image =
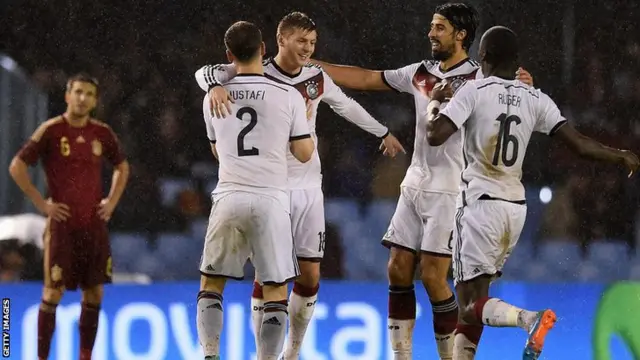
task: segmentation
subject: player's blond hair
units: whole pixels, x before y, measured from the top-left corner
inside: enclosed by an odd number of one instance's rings
[[[314,21],[307,15],[301,12],[292,12],[284,16],[280,21],[278,25],[277,31],[277,35],[280,36],[285,34],[296,29],[300,29],[309,32],[316,30],[316,25]]]

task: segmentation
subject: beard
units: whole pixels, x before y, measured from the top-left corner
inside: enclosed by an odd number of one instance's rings
[[[440,61],[444,61],[450,58],[453,54],[454,49],[453,46],[447,47],[449,48],[444,48],[440,42],[440,44],[439,49],[435,50],[432,47],[432,56],[434,60]]]

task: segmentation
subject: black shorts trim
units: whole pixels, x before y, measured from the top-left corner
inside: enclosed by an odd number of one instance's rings
[[[394,248],[410,252],[415,255],[417,255],[417,251],[413,249],[397,244],[387,240],[382,240],[381,243],[384,246],[389,249]]]
[[[298,256],[297,259],[298,261],[302,261],[315,263],[319,263],[321,262],[323,258],[319,257],[302,257]]]
[[[244,280],[244,276],[240,277],[235,277],[227,275],[215,274],[210,274],[200,271],[200,274],[208,278],[223,278],[241,281]]]
[[[478,199],[479,200],[498,201],[502,201],[511,203],[519,205],[526,205],[526,200],[508,200],[500,198],[493,197],[486,194],[482,194]]]
[[[429,251],[427,251],[421,250],[420,253],[422,254],[440,258],[452,258],[452,254],[447,254]]]
[[[296,279],[299,276],[295,276],[285,280],[284,282],[266,281],[262,283],[262,285],[277,286],[279,286],[287,284]]]

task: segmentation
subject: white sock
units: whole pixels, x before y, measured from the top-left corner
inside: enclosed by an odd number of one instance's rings
[[[251,314],[252,328],[254,336],[256,348],[256,353],[258,353],[260,348],[259,344],[260,332],[262,326],[264,302],[263,299],[253,298],[252,296],[251,301]]]
[[[292,291],[289,298],[288,310],[289,314],[289,330],[284,353],[284,360],[298,360],[305,333],[309,323],[312,319],[317,299],[317,294],[310,297],[304,297]]]
[[[453,360],[473,360],[477,349],[477,345],[470,341],[464,334],[460,333],[456,333],[454,341],[453,356]]]
[[[412,337],[415,324],[415,319],[407,320],[399,320],[388,318],[388,325],[389,337],[394,356],[394,360],[412,360]]]
[[[197,306],[197,314],[196,318],[198,338],[203,350],[205,356],[210,356],[214,359],[221,354],[219,347],[223,324],[223,310],[222,303],[223,299],[221,294],[207,291],[200,291],[198,295]]]
[[[447,335],[439,334],[435,334],[437,349],[439,355],[441,360],[453,360],[453,351],[455,335],[455,331]]]
[[[520,327],[527,331],[528,331],[537,316],[536,312],[533,312],[521,309],[496,298],[490,298],[485,304],[482,311],[482,322],[487,325],[494,327]]]

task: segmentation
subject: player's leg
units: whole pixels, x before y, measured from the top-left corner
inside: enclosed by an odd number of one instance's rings
[[[409,189],[403,188],[394,214],[387,232],[383,237],[382,244],[390,249],[390,254],[388,264],[389,293],[388,298],[388,328],[391,345],[395,360],[407,360],[412,359],[412,338],[416,315],[416,300],[414,286],[414,277],[419,243],[422,233],[422,223],[413,203],[416,192]]]
[[[52,337],[55,330],[56,318],[56,309],[62,298],[65,289],[64,284],[65,277],[70,269],[70,261],[67,240],[66,226],[49,218],[43,239],[44,253],[43,259],[44,263],[44,283],[43,294],[38,315],[38,359],[43,360],[48,359]]]
[[[456,195],[421,192],[416,201],[416,205],[423,221],[424,227],[421,249],[421,279],[429,297],[432,308],[433,318],[433,326],[437,349],[440,359],[445,360],[450,360],[453,356],[454,334],[458,317],[458,308],[455,296],[447,280],[448,271],[451,265],[452,233],[455,214]]]
[[[106,223],[97,217],[93,226],[83,233],[79,233],[80,238],[76,245],[76,252],[73,257],[78,260],[80,284],[82,289],[81,312],[79,322],[80,344],[80,360],[90,360],[96,337],[99,323],[99,315],[103,298],[104,289],[103,284],[112,282],[112,265],[111,254]]]
[[[251,248],[251,257],[255,268],[258,281],[263,284],[264,306],[264,313],[258,341],[259,346],[258,355],[260,360],[276,360],[281,353],[284,345],[288,312],[287,289],[287,283],[297,277],[300,273],[293,245],[293,240],[291,234],[291,223],[290,218],[283,204],[272,198],[264,196],[255,198],[252,207],[254,215],[252,228],[260,230],[248,233],[248,243]]]
[[[556,316],[550,309],[538,312],[521,309],[496,298],[489,298],[489,287],[492,280],[500,274],[501,269],[518,239],[523,227],[526,214],[525,206],[502,201],[492,200],[484,201],[480,200],[470,206],[459,209],[456,219],[456,229],[454,233],[454,274],[460,309],[459,323],[457,328],[454,349],[454,359],[473,359],[480,333],[478,329],[485,325],[496,327],[519,327],[530,333],[523,359],[537,359],[542,349],[544,338],[555,322]]]
[[[257,281],[257,273],[254,277],[253,288],[251,298],[251,316],[252,330],[256,347],[256,351],[258,351],[260,347],[258,342],[264,313],[264,305],[263,286]]]
[[[236,229],[243,228],[251,216],[250,202],[248,198],[251,194],[233,193],[214,200],[204,243],[203,255],[200,266],[201,280],[200,290],[197,297],[197,331],[199,340],[207,360],[220,360],[220,339],[223,327],[223,291],[227,278],[242,279],[244,274],[244,265],[250,253],[250,248],[245,239]]]
[[[320,262],[324,255],[325,243],[325,232],[324,199],[321,188],[316,189],[294,190],[290,192],[292,234],[301,274],[295,281],[289,297],[289,330],[284,353],[284,360],[294,360],[299,358],[299,354],[308,325],[313,316],[318,296],[320,276]]]

